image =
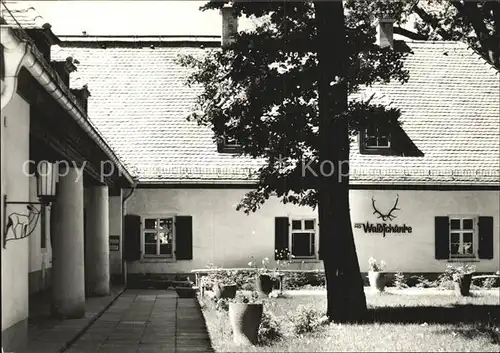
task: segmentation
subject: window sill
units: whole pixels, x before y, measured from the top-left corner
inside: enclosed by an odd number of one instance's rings
[[[292,259],[291,262],[294,263],[319,263],[322,261],[318,259],[309,258],[307,259]]]
[[[388,147],[373,148],[368,148],[364,147],[360,148],[360,154],[371,155],[392,155],[392,149]]]
[[[480,262],[480,259],[476,258],[452,258],[448,259],[448,262],[455,263],[472,262]]]
[[[163,257],[145,257],[140,260],[140,263],[170,263],[175,262],[177,261],[173,258]]]

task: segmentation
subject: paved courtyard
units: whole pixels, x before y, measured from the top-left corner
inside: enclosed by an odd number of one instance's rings
[[[176,292],[171,290],[125,290],[80,336],[79,334],[83,327],[81,320],[65,320],[42,331],[30,342],[27,352],[34,353],[55,353],[59,352],[74,353],[108,353],[117,352],[121,353],[192,352],[213,352],[201,310],[196,299],[186,299],[178,298]],[[74,341],[68,347],[66,341]],[[70,338],[78,336],[75,341]]]
[[[78,340],[65,351],[69,353],[109,353],[113,352],[128,353],[187,352],[212,352],[211,345],[201,311],[195,299],[179,299],[174,291],[154,290],[126,290],[107,311],[102,314]]]

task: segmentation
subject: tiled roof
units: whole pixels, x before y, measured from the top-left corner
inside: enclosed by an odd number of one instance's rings
[[[35,29],[50,28],[50,24],[48,24],[40,14],[31,5],[29,1],[2,1],[1,8],[1,16],[5,22],[5,24],[15,27],[19,27],[20,26],[25,29]]]
[[[88,84],[91,95],[89,99],[89,116],[127,166],[136,171],[139,181],[145,182],[212,181],[250,181],[250,170],[259,166],[260,161],[218,153],[210,129],[185,120],[201,88],[189,88],[183,84],[189,71],[178,64],[175,59],[182,53],[203,55],[204,49],[184,46],[136,47],[110,46],[106,49],[81,44],[75,45],[62,43],[66,52],[79,61],[78,71],[72,74],[72,85]],[[500,97],[500,74],[464,44],[457,42],[406,42],[413,51],[406,60],[406,67],[410,73],[410,81],[402,85],[398,82],[374,86],[376,92],[402,111],[403,129],[417,147],[424,153],[424,157],[405,157],[361,155],[357,143],[351,147],[351,183],[423,183],[500,184]]]

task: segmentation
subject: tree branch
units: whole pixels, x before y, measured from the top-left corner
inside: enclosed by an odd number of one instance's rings
[[[500,44],[499,46],[500,40],[500,1],[490,2],[488,5],[491,6],[491,10],[493,21],[494,32],[492,37],[493,49],[493,57],[491,58],[495,67],[500,70]]]
[[[403,35],[404,36],[411,39],[416,40],[424,40],[428,39],[426,36],[415,32],[410,31],[406,29],[399,27],[394,27],[393,30],[395,34]]]
[[[415,13],[425,22],[431,26],[442,38],[444,40],[451,40],[451,35],[440,27],[439,22],[435,17],[428,13],[422,8],[420,6],[416,5],[414,8]]]
[[[452,1],[452,3],[466,21],[467,21],[472,25],[484,54],[486,54],[488,59],[496,68],[500,69],[500,48],[495,36],[490,33],[483,20],[483,17],[478,7],[477,2],[464,1],[464,4],[460,1]],[[496,16],[495,21],[495,34],[498,34],[498,19],[500,10],[496,7],[493,7],[493,12]]]

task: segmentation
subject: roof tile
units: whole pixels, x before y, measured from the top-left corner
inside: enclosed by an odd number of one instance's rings
[[[4,20],[7,25],[15,27],[19,27],[20,26],[25,29],[35,29],[50,28],[50,24],[48,24],[40,14],[31,5],[29,1],[10,1],[2,1],[1,10],[1,16]]]
[[[201,92],[200,87],[189,88],[184,83],[190,70],[179,65],[176,60],[180,53],[203,55],[205,49],[189,47],[170,47],[142,48],[110,47],[106,49],[61,44],[67,53],[80,61],[77,72],[72,74],[71,83],[74,88],[87,82],[91,95],[88,106],[90,118],[126,165],[136,169],[139,181],[166,181],[185,180],[189,181],[228,180],[242,181],[249,180],[250,171],[260,166],[263,161],[218,153],[211,129],[186,120],[197,95]],[[407,42],[413,52],[406,60],[405,64],[410,73],[410,81],[402,85],[398,82],[376,85],[372,88],[383,102],[390,102],[402,111],[403,129],[423,153],[424,157],[405,157],[362,155],[356,143],[351,147],[351,179],[353,183],[381,182],[386,183],[431,183],[448,182],[473,184],[500,183],[500,122],[499,73],[466,45],[458,42],[416,42]]]

